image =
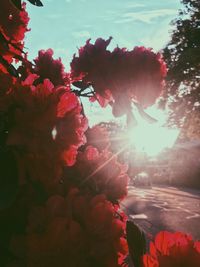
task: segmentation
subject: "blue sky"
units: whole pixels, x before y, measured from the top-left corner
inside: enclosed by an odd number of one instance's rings
[[[94,41],[98,37],[108,38],[110,36],[114,37],[110,46],[111,49],[117,45],[120,47],[126,47],[130,49],[137,45],[143,45],[147,47],[151,47],[156,51],[160,50],[168,41],[170,37],[170,31],[172,28],[169,24],[172,19],[176,18],[179,8],[181,7],[180,0],[90,0],[42,0],[44,7],[40,8],[35,7],[27,2],[27,8],[31,19],[29,25],[31,30],[27,35],[25,45],[29,53],[29,58],[31,59],[37,56],[38,50],[52,48],[56,57],[61,57],[67,69],[69,69],[69,63],[72,58],[73,54],[77,52],[77,48],[85,44],[85,41],[90,38]],[[94,107],[93,114],[99,114],[99,109]]]
[[[112,46],[117,46],[131,48],[136,45],[143,45],[154,48],[156,50],[161,49],[169,39],[170,21],[175,18],[181,5],[179,0],[90,0],[43,0],[44,8],[38,8],[27,3],[28,11],[31,19],[29,25],[32,31],[27,34],[26,45],[29,51],[31,57],[36,56],[39,49],[54,48],[56,56],[62,57],[65,62],[69,62],[73,54],[77,51],[77,47],[82,46],[89,37],[93,40],[99,37],[107,38],[113,36]]]

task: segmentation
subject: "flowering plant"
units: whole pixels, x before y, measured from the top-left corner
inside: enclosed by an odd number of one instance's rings
[[[185,267],[189,266],[198,267],[200,263],[200,241],[193,241],[191,236],[184,233],[178,232],[173,233],[165,231],[156,234],[155,241],[150,244],[150,253],[143,256],[143,263],[144,267]]]
[[[89,128],[80,99],[81,96],[89,97],[91,101],[96,100],[103,106],[108,102],[113,108],[113,115],[118,116],[126,114],[129,119],[133,116],[131,109],[132,101],[138,105],[140,110],[154,102],[161,92],[166,71],[166,67],[159,54],[155,54],[152,50],[141,47],[137,47],[130,51],[118,48],[110,52],[107,47],[111,40],[97,39],[93,46],[88,40],[86,45],[79,50],[79,56],[74,56],[71,65],[71,73],[66,73],[61,59],[53,59],[53,50],[39,51],[38,56],[33,62],[29,62],[27,53],[23,52],[24,44],[24,37],[29,19],[21,0],[2,0],[0,6],[0,150],[0,266],[14,267],[48,267],[61,266],[78,267],[117,267],[125,265],[128,252],[128,248],[126,228],[126,216],[120,209],[120,200],[126,196],[128,177],[126,173],[126,166],[118,162],[118,158],[109,151],[109,139],[106,130],[98,127]],[[42,6],[41,0],[29,1],[35,5]],[[14,66],[16,62],[20,63],[17,70]]]

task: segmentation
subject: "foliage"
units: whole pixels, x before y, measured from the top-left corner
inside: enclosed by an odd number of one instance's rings
[[[23,7],[22,2],[21,0],[10,0],[10,3],[11,1],[13,5],[20,10],[22,10],[22,5]],[[39,0],[27,0],[27,1],[36,6],[40,6],[39,7],[43,6],[42,2]]]
[[[176,124],[181,125],[183,121],[183,118],[193,110],[199,110],[199,88],[200,84],[199,82],[200,74],[199,70],[200,64],[200,2],[197,0],[182,0],[184,7],[179,13],[179,16],[171,23],[175,28],[172,33],[171,39],[163,51],[163,56],[167,64],[168,69],[166,89],[164,98],[170,100],[170,107],[172,108],[171,121]]]

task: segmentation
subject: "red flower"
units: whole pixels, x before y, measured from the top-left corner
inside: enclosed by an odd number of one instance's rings
[[[10,63],[12,62],[14,54],[15,55],[20,55],[21,53],[19,49],[22,49],[23,47],[23,41],[25,33],[28,29],[27,30],[27,25],[29,20],[27,12],[25,10],[25,4],[23,4],[23,9],[24,10],[20,11],[10,2],[12,1],[5,0],[1,0],[0,7],[0,32],[5,40],[6,41],[1,41],[0,46],[0,52],[3,57]],[[3,70],[2,66],[0,66]],[[16,47],[20,48],[18,49]]]
[[[65,181],[67,185],[70,180],[73,185],[84,187],[88,190],[93,194],[97,194],[101,193],[105,194],[108,199],[114,203],[118,202],[118,200],[124,198],[127,192],[127,187],[128,177],[126,173],[127,167],[121,164],[117,161],[117,157],[112,154],[112,153],[105,150],[100,153],[95,147],[88,146],[84,152],[79,152],[76,163],[73,168],[67,169],[65,172]]]
[[[39,180],[47,187],[51,186],[60,179],[62,166],[66,165],[70,166],[74,164],[78,147],[85,143],[84,133],[87,127],[86,119],[81,114],[81,106],[76,96],[69,91],[63,88],[55,89],[52,83],[48,79],[36,86],[31,85],[37,76],[31,75],[21,84],[17,82],[9,93],[10,103],[10,109],[13,114],[13,119],[8,132],[7,145],[16,146],[24,151],[23,157],[21,157],[30,176],[35,180]]]
[[[102,98],[112,102],[114,98],[114,104],[116,108],[120,106],[121,110],[116,112],[116,109],[113,115],[120,116],[126,113],[130,108],[131,100],[137,101],[144,107],[146,107],[153,104],[162,91],[163,79],[166,74],[166,67],[159,54],[155,54],[149,49],[142,47],[135,47],[133,50],[129,51],[124,48],[116,48],[111,52],[106,49],[111,40],[111,38],[105,41],[102,39],[97,39],[94,45],[87,41],[84,47],[80,48],[78,57],[74,57],[71,63],[72,73],[72,79],[76,80],[81,77],[85,83],[91,83],[95,91],[97,100]],[[125,99],[123,105],[121,105],[121,99]]]
[[[109,140],[109,136],[108,131],[104,127],[96,125],[91,128],[88,128],[87,132],[86,133],[87,143],[88,147],[90,145],[95,147],[100,151],[101,151],[109,147],[110,143]]]
[[[26,235],[14,235],[11,242],[11,249],[19,266],[24,262],[28,266],[35,266],[52,267],[59,266],[82,267],[96,266],[96,262],[100,266],[111,267],[109,266],[117,267],[121,266],[119,262],[122,262],[128,253],[125,237],[125,221],[116,214],[116,207],[109,202],[104,195],[98,195],[94,197],[81,194],[78,189],[72,188],[66,196],[53,195],[41,206],[31,208],[28,220],[28,225],[26,231]]]
[[[198,267],[200,262],[200,242],[194,242],[191,236],[180,232],[172,233],[164,231],[157,234],[155,238],[155,242],[150,244],[150,254],[146,254],[143,258],[144,267],[186,267],[190,266],[194,267]]]
[[[106,89],[109,89],[105,86],[106,82],[106,76],[109,75],[108,69],[110,57],[111,52],[106,49],[112,39],[110,38],[106,41],[100,38],[96,40],[94,45],[90,43],[90,40],[87,41],[85,46],[79,49],[79,57],[74,56],[74,57],[71,63],[71,76],[73,80],[83,79],[85,83],[90,83],[91,81],[97,95],[97,99],[102,97],[110,101],[112,98]]]
[[[53,50],[51,49],[47,49],[49,50],[40,50],[38,54],[38,56],[34,61],[35,63],[34,72],[39,75],[41,80],[48,78],[54,85],[55,86],[62,85],[66,84],[69,85],[69,78],[67,74],[67,73],[64,72],[64,66],[62,63],[60,58],[55,60],[54,58],[53,60]]]

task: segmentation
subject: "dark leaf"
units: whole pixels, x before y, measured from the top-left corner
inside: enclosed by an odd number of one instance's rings
[[[72,82],[73,86],[74,86],[81,89],[82,90],[84,90],[90,86],[90,84],[86,83],[85,83],[82,81],[77,81],[73,83]]]
[[[18,77],[18,73],[14,66],[11,64],[9,64],[9,67],[7,69],[9,73],[13,76],[17,78]]]
[[[15,44],[10,41],[9,44],[12,45],[15,49],[19,51],[23,54],[24,54],[24,51],[19,47],[17,47],[19,46]]]
[[[144,233],[131,221],[127,221],[126,227],[127,239],[129,249],[129,253],[134,264],[134,267],[142,267],[142,257],[145,253],[146,249],[146,243]]]
[[[8,49],[9,48],[8,43],[8,42],[1,31],[0,32],[0,42],[4,47]]]
[[[30,3],[34,5],[39,7],[43,6],[42,2],[39,0],[28,0]]]
[[[14,55],[14,58],[20,61],[23,61],[23,57],[19,55]]]
[[[0,210],[4,209],[10,206],[14,201],[17,195],[18,191],[18,171],[16,159],[11,151],[5,149],[1,149],[0,152]]]
[[[21,0],[10,0],[10,1],[17,9],[22,10],[22,7]]]
[[[5,67],[8,72],[8,73],[17,78],[18,77],[18,73],[14,66],[11,64],[9,64],[0,54],[0,63]]]

